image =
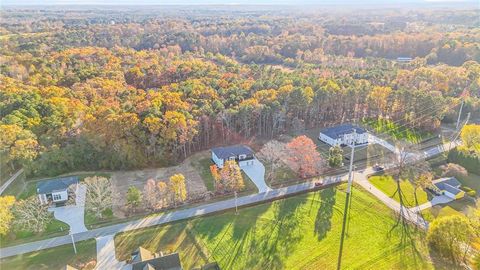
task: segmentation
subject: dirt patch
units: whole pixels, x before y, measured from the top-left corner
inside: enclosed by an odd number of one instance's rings
[[[113,172],[111,177],[114,187],[114,191],[116,195],[114,201],[114,208],[113,210],[116,217],[125,217],[124,208],[123,210],[126,200],[126,192],[130,186],[134,186],[142,191],[148,179],[153,179],[156,181],[161,181],[168,182],[168,180],[172,175],[180,173],[185,176],[187,192],[190,200],[194,200],[198,197],[207,193],[207,189],[198,171],[191,163],[195,158],[196,154],[186,160],[181,164],[177,166],[129,171],[119,171]]]

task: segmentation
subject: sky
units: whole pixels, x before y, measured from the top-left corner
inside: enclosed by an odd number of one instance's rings
[[[22,6],[29,5],[111,5],[115,6],[122,5],[294,5],[339,4],[359,3],[359,2],[354,0],[175,0],[95,0],[0,0],[1,6],[22,5]],[[360,3],[373,5],[392,4],[423,3],[442,2],[440,3],[453,2],[458,3],[467,2],[471,3],[479,0],[363,0]]]

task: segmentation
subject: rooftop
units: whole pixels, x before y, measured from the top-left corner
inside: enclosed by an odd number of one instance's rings
[[[59,191],[67,189],[70,185],[78,183],[78,177],[76,176],[73,176],[69,177],[57,178],[44,181],[37,183],[37,193],[40,194],[47,194],[55,191]]]
[[[232,146],[220,147],[212,148],[211,150],[218,158],[222,159],[226,159],[232,156],[236,156],[244,154],[245,155],[253,155],[253,150],[249,147],[245,145],[234,145]]]
[[[355,130],[357,134],[362,134],[366,132],[366,130],[360,127],[350,124],[342,124],[344,125],[340,125],[324,129],[320,132],[331,138],[336,139],[337,139],[346,134],[350,134],[351,133]]]
[[[434,185],[440,190],[446,191],[455,195],[456,195],[462,192],[458,187],[462,184],[456,179],[457,178],[451,177],[449,178],[443,178],[432,181],[433,185]]]
[[[182,270],[180,259],[178,253],[174,253],[163,256],[158,256],[158,254],[149,251],[145,249],[144,250],[148,253],[155,256],[148,259],[142,257],[142,261],[135,261],[135,257],[132,263],[132,270],[147,270],[145,269],[152,270]]]

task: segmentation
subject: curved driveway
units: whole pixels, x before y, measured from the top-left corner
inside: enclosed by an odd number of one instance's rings
[[[271,188],[267,186],[267,185],[264,178],[265,176],[265,168],[263,164],[257,159],[252,160],[254,161],[253,165],[242,166],[241,168],[245,173],[254,183],[257,187],[259,193],[263,193],[271,190]]]

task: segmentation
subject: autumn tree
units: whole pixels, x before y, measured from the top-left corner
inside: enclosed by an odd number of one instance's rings
[[[102,217],[104,211],[113,207],[113,187],[110,179],[105,177],[95,176],[84,178],[84,183],[87,189],[86,198],[86,210],[92,212],[98,217]]]
[[[239,191],[243,189],[245,185],[244,182],[240,167],[239,166],[236,161],[232,160],[227,160],[224,164],[223,168],[221,170],[220,174],[220,178],[217,182],[215,186],[217,192],[222,192],[229,193],[235,191]]]
[[[152,211],[158,209],[159,194],[156,183],[154,179],[148,179],[145,185],[144,184],[143,195],[143,202],[145,206],[147,209]]]
[[[15,203],[15,197],[13,196],[4,196],[0,197],[0,235],[5,236],[9,232],[13,218],[14,217],[12,213],[12,207]]]
[[[52,214],[48,210],[48,205],[42,204],[39,200],[37,196],[33,196],[27,199],[18,201],[12,208],[12,212],[14,217],[13,224],[16,228],[23,230],[30,231],[36,233],[44,232],[47,226],[53,219]]]
[[[453,177],[464,177],[468,175],[468,171],[463,167],[460,165],[453,163],[448,163],[444,165],[439,166],[442,172],[442,176]]]
[[[462,216],[453,215],[451,216],[441,217],[436,219],[430,224],[427,236],[427,240],[432,249],[434,250],[443,257],[449,260],[452,260],[457,263],[463,261],[465,254],[469,251],[474,235],[474,231],[468,219]]]
[[[328,162],[330,167],[338,167],[342,166],[343,162],[343,151],[341,147],[339,146],[334,146],[329,149],[329,153]]]
[[[465,125],[462,129],[461,134],[461,138],[463,143],[462,147],[477,154],[478,155],[480,155],[480,125],[472,124],[470,125]]]
[[[175,174],[170,177],[169,187],[170,195],[172,196],[172,200],[175,206],[179,203],[185,201],[187,197],[187,193],[185,181],[185,177],[181,174]]]
[[[264,145],[258,154],[257,157],[266,162],[267,168],[268,168],[266,178],[271,179],[275,172],[278,168],[282,167],[283,163],[281,159],[285,152],[285,144],[276,140],[271,140]]]
[[[316,146],[312,140],[306,136],[302,135],[293,139],[287,144],[286,149],[288,152],[291,161],[295,163],[297,167],[297,171],[303,178],[315,175],[319,173],[321,168],[321,164],[322,160],[319,153],[316,149]]]

